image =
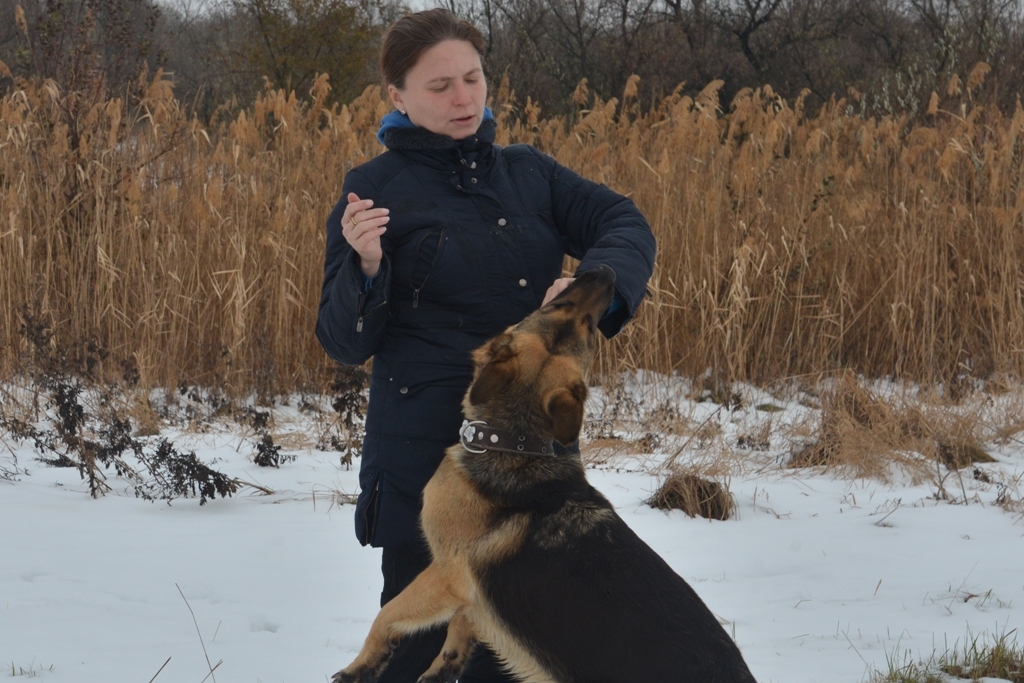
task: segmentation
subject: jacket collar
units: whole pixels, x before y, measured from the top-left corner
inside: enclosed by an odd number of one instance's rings
[[[428,150],[454,148],[483,143],[488,144],[493,143],[495,124],[492,110],[486,106],[482,122],[476,134],[458,142],[449,136],[435,133],[417,126],[409,119],[408,115],[395,110],[383,117],[377,135],[378,142],[390,149]],[[489,135],[490,140],[482,140]]]

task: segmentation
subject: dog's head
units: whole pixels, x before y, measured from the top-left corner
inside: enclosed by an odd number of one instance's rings
[[[597,347],[597,323],[613,299],[615,275],[611,268],[602,266],[582,274],[562,293],[518,324],[496,337],[474,352],[475,376],[463,402],[466,418],[486,421],[496,427],[553,438],[564,446],[577,441],[582,426],[584,405],[587,395],[587,375]]]

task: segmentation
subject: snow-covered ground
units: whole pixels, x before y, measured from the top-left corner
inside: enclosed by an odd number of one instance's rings
[[[204,432],[167,426],[162,435],[222,472],[273,490],[271,496],[249,488],[200,506],[195,498],[153,503],[134,497],[127,484],[109,474],[113,492],[94,500],[75,469],[52,469],[35,462],[31,444],[0,434],[0,465],[12,466],[12,454],[28,473],[0,484],[0,674],[84,683],[137,682],[167,682],[236,681],[256,683],[322,681],[353,659],[379,606],[379,550],[360,547],[353,534],[353,505],[341,502],[357,490],[357,473],[338,464],[338,453],[285,447],[296,459],[276,469],[254,466],[252,432],[227,421],[213,424]],[[728,482],[738,508],[735,519],[715,522],[651,508],[643,503],[658,486],[657,465],[676,449],[667,438],[655,453],[624,453],[590,464],[589,480],[608,496],[624,519],[693,586],[737,641],[755,677],[763,683],[859,683],[891,661],[920,660],[969,640],[1011,633],[1024,623],[1024,519],[995,501],[999,495],[1019,500],[1024,448],[991,446],[997,461],[946,481],[949,492],[967,493],[968,503],[937,500],[935,483],[896,475],[887,483],[780,466],[790,446],[781,427],[814,418],[812,408],[753,395],[737,411],[678,398],[677,411],[689,425],[717,424],[719,448],[769,421],[772,437],[769,450],[734,453]],[[275,409],[274,433],[279,443],[313,429],[293,406]],[[771,414],[753,407],[770,399],[785,409]],[[692,442],[682,457],[702,457],[700,441]]]

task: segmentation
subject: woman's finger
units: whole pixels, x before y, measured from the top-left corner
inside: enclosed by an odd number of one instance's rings
[[[355,193],[350,193],[347,197],[349,203],[344,210],[342,218],[342,228],[351,227],[354,216],[358,213],[370,209],[374,203],[372,199],[361,200]],[[358,216],[354,219],[358,222]]]
[[[364,227],[361,223],[357,228],[358,233],[349,239],[349,242],[357,252],[363,253],[366,247],[373,243],[374,248],[379,250],[379,238],[386,230],[386,226],[382,225],[378,226],[370,226]]]
[[[554,281],[554,282],[548,289],[541,305],[544,306],[566,289],[574,280],[574,278],[561,278]]]
[[[350,204],[342,218],[342,228],[352,228],[362,220],[368,217],[367,211],[369,210],[369,207],[365,206],[365,202],[361,202],[354,204]]]
[[[382,250],[380,238],[386,230],[386,225],[389,220],[389,210],[385,208],[372,209],[373,201],[360,199],[355,193],[349,193],[347,197],[349,203],[346,207],[342,217],[342,225],[343,235],[348,243],[359,256],[365,273],[371,277],[379,270],[379,264],[382,258]]]
[[[385,224],[389,221],[389,210],[385,208],[381,209],[367,210],[354,212],[350,217],[343,217],[342,222],[343,234],[348,238],[360,234],[367,229],[379,227]]]
[[[385,226],[389,220],[387,209],[383,209],[371,212],[361,212],[355,215],[348,226],[343,227],[343,233],[350,242],[357,239],[366,232],[372,230]]]

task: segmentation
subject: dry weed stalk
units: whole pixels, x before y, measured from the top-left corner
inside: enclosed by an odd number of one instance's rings
[[[933,101],[926,124],[901,118],[863,119],[840,99],[810,118],[799,100],[789,103],[766,88],[742,91],[722,113],[714,81],[695,99],[674,93],[646,112],[628,91],[621,102],[596,100],[581,83],[574,119],[545,118],[529,99],[520,107],[506,85],[495,89],[500,143],[531,142],[579,172],[632,197],[649,219],[659,241],[659,261],[640,315],[602,354],[596,371],[644,368],[696,377],[713,367],[728,381],[761,381],[851,368],[867,376],[892,375],[928,381],[1024,370],[1024,290],[1020,289],[1024,210],[1024,108],[1007,117],[970,106],[969,95],[986,73],[981,68],[967,76],[967,88]],[[19,83],[0,103],[0,376],[14,372],[23,343],[18,332],[24,306],[49,320],[55,344],[70,347],[94,338],[116,358],[133,358],[143,386],[207,385],[235,394],[285,392],[329,382],[331,367],[312,335],[322,272],[325,221],[348,169],[382,151],[373,134],[387,106],[375,86],[347,106],[326,107],[327,78],[317,80],[308,103],[282,91],[269,90],[237,117],[205,127],[187,117],[166,80],[157,73],[137,102],[60,92],[52,82]]]

